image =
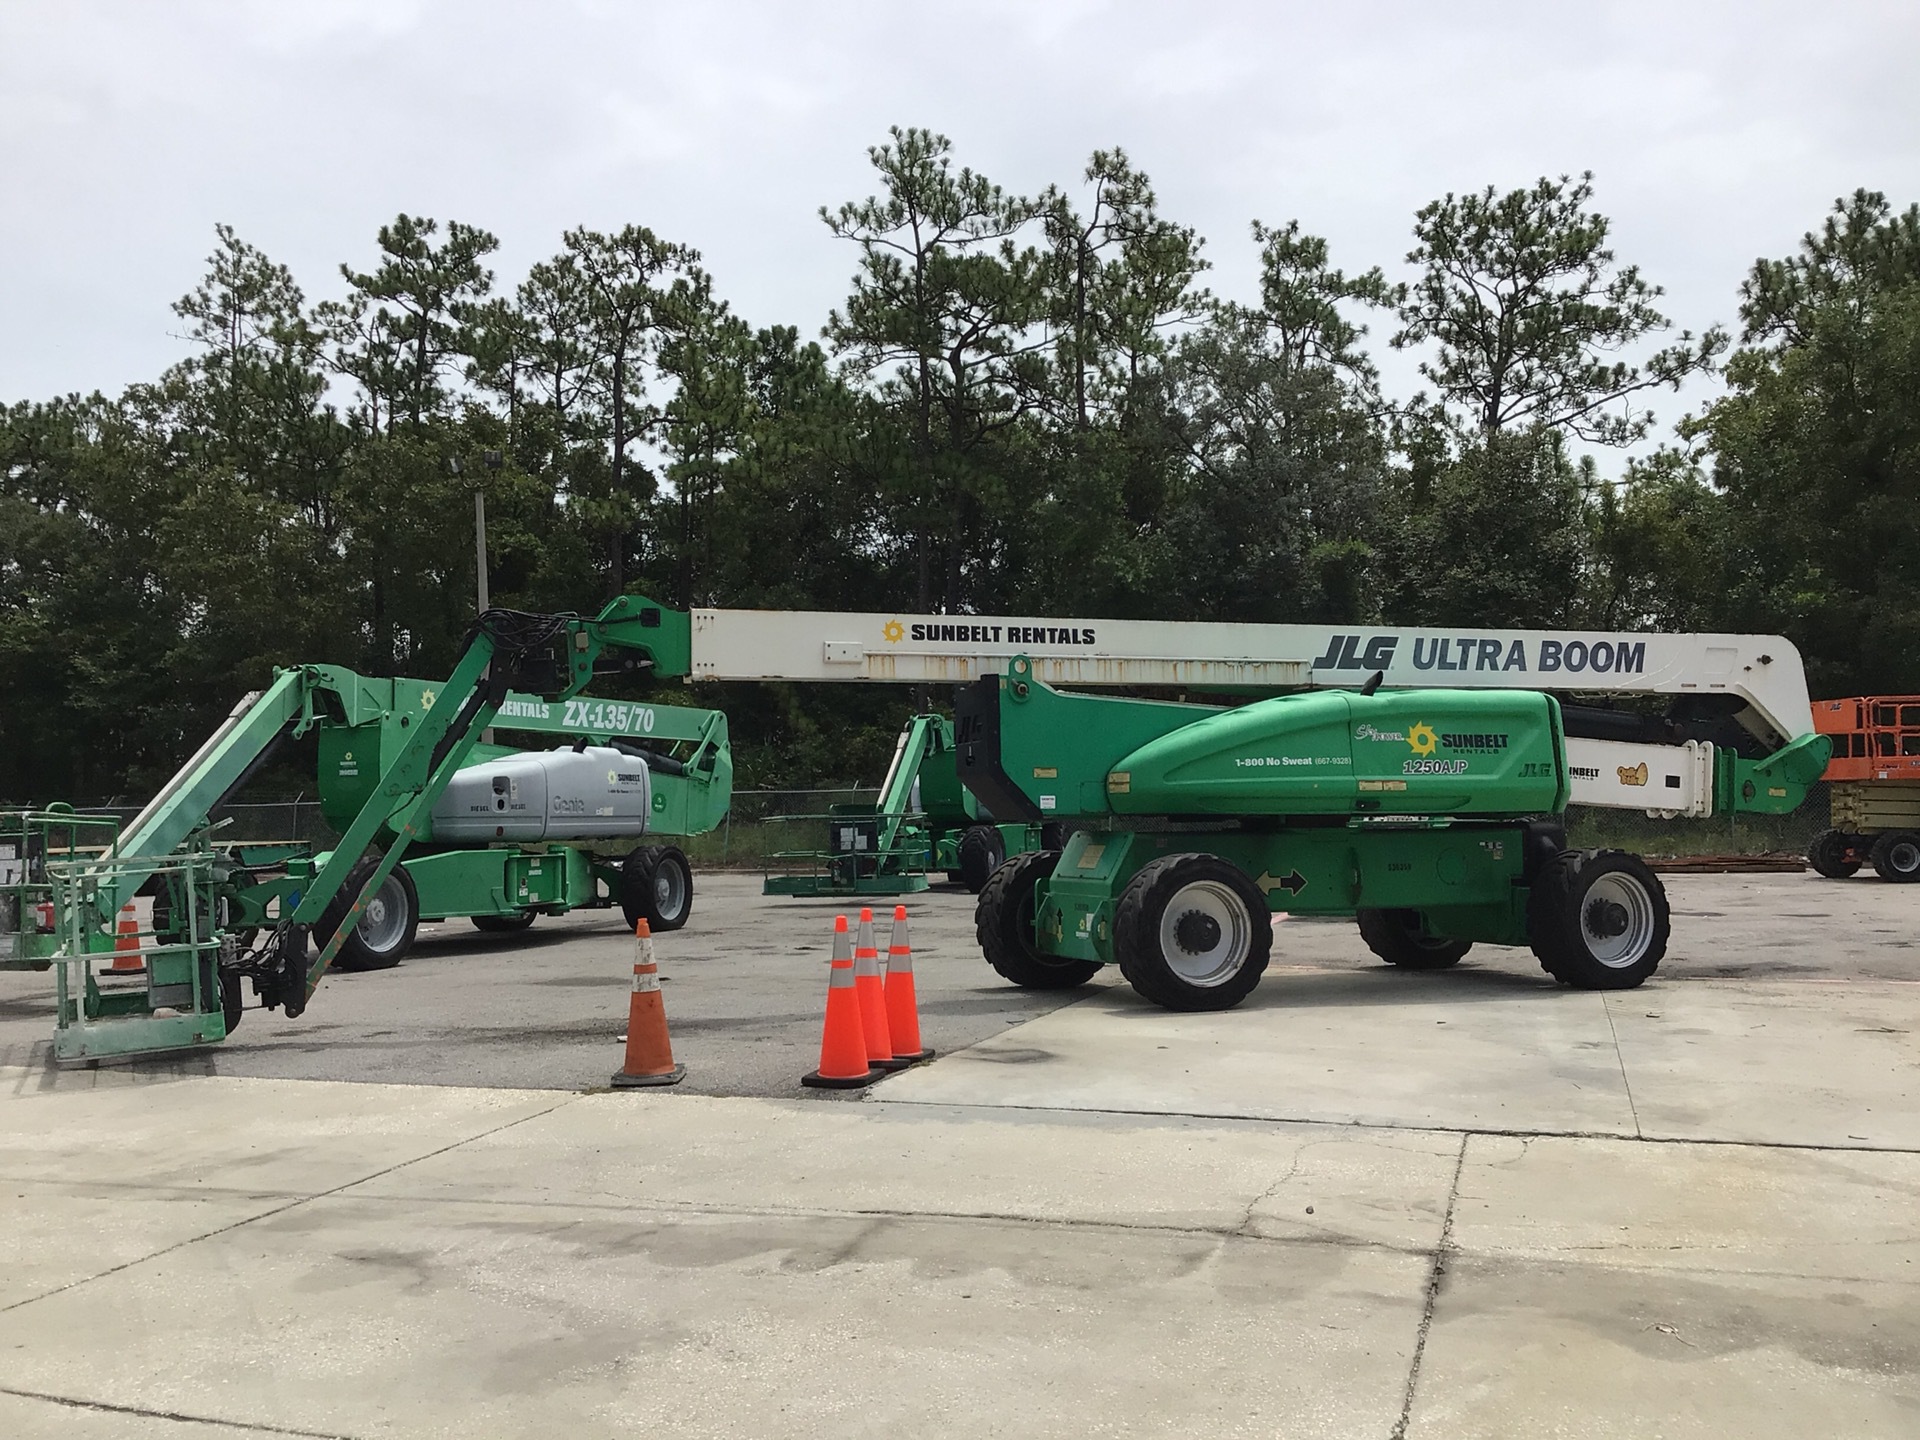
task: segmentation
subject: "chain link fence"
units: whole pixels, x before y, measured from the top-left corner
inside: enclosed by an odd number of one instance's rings
[[[338,834],[325,820],[318,801],[301,798],[290,801],[236,803],[217,807],[209,818],[218,827],[214,834],[215,843],[298,841],[325,850],[337,842]],[[98,804],[73,807],[81,815],[115,817],[123,827],[140,813],[141,805]],[[30,804],[0,801],[0,810],[39,808]]]
[[[778,854],[825,849],[827,841],[827,816],[833,806],[877,803],[879,787],[847,787],[830,789],[797,789],[734,791],[726,819],[715,831],[687,839],[683,845],[691,860],[705,865],[750,868],[771,865]]]
[[[1621,848],[1660,858],[1720,854],[1805,854],[1812,839],[1829,826],[1828,786],[1817,784],[1804,805],[1786,816],[1720,815],[1704,819],[1663,820],[1632,811],[1574,806],[1567,813],[1569,841],[1578,848]],[[832,788],[735,791],[727,817],[716,830],[681,842],[692,860],[702,865],[750,868],[767,865],[780,853],[822,849],[826,842],[826,817],[832,806],[876,803],[878,787]],[[339,840],[315,800],[300,798],[289,801],[242,803],[220,807],[214,814],[218,842],[298,841],[323,851]],[[116,815],[124,824],[138,814],[138,806],[101,805],[76,807],[82,814]],[[0,809],[27,808],[0,802]]]
[[[1826,781],[1811,788],[1808,798],[1797,810],[1779,817],[1733,813],[1698,819],[1660,819],[1638,812],[1572,805],[1567,814],[1569,842],[1576,848],[1619,848],[1658,858],[1712,855],[1806,855],[1813,838],[1829,827],[1830,795]]]

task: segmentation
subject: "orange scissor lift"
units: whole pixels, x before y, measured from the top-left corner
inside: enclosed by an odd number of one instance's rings
[[[1830,784],[1831,826],[1811,844],[1808,859],[1816,871],[1830,878],[1848,878],[1870,862],[1882,879],[1902,882],[1920,880],[1920,696],[1874,696],[1814,702],[1814,729],[1832,738],[1832,756],[1823,778]]]

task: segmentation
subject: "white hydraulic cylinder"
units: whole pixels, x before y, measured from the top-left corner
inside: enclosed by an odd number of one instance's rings
[[[1713,813],[1715,748],[1711,743],[1688,741],[1678,745],[1570,738],[1565,740],[1570,776],[1571,804],[1638,810],[1660,818],[1707,817]]]

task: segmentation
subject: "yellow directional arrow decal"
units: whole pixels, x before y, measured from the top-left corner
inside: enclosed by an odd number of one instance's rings
[[[1285,876],[1277,878],[1264,870],[1255,882],[1265,895],[1269,896],[1275,888],[1286,889],[1295,899],[1306,887],[1309,882],[1295,868]]]

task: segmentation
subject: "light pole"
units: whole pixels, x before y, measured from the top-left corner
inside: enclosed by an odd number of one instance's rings
[[[489,608],[488,566],[486,550],[484,488],[477,487],[475,493],[475,533],[479,611],[483,613]],[[502,451],[490,449],[482,452],[483,463],[488,471],[497,472],[503,467]]]
[[[477,613],[483,613],[490,607],[485,514],[484,487],[476,486],[474,493],[474,526],[476,566]],[[489,471],[497,472],[503,465],[502,451],[497,450],[482,451],[482,462]],[[446,462],[449,473],[458,479],[463,473],[463,466],[459,456],[450,456]]]
[[[476,487],[474,495],[475,517],[474,521],[477,573],[477,611],[482,614],[489,608],[488,575],[486,548],[484,492]]]
[[[474,492],[474,527],[476,566],[477,613],[484,614],[490,607],[488,565],[487,561],[484,486],[477,485]],[[497,472],[503,467],[502,451],[490,449],[482,452],[482,463],[489,472]],[[462,475],[463,469],[459,456],[450,456],[447,461],[448,470],[456,479]],[[493,727],[487,727],[480,735],[481,743],[491,745],[494,741]]]

